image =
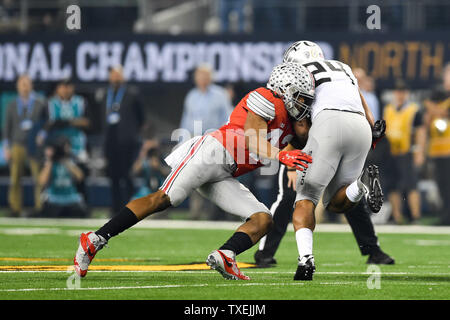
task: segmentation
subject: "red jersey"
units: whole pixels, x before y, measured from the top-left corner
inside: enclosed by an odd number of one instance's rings
[[[248,112],[252,112],[260,116],[267,121],[268,127],[268,139],[271,144],[279,149],[283,149],[290,141],[294,135],[291,123],[286,109],[283,100],[272,91],[263,87],[261,87],[249,93],[240,101],[231,114],[228,122],[219,129],[210,134],[218,140],[219,140],[233,157],[238,167],[232,176],[237,177],[264,165],[256,154],[251,153],[245,145],[244,127]]]

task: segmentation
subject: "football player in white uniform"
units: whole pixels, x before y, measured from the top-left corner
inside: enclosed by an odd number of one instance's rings
[[[379,179],[378,167],[370,165],[363,170],[365,161],[373,140],[372,129],[375,125],[373,116],[367,104],[359,90],[358,83],[349,66],[339,61],[333,60],[325,60],[321,48],[313,42],[300,40],[287,49],[283,58],[283,62],[295,62],[303,65],[313,74],[315,81],[316,95],[311,107],[311,113],[310,117],[312,124],[309,132],[307,144],[303,150],[314,157],[314,161],[304,172],[297,172],[295,208],[293,215],[293,222],[299,255],[297,270],[293,280],[312,280],[315,266],[312,250],[313,246],[313,231],[315,227],[314,210],[321,196],[324,206],[330,211],[338,213],[346,212],[351,209],[364,197],[373,212],[378,212],[383,202],[383,196]]]

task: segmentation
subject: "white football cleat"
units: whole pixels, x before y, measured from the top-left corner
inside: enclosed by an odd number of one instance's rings
[[[78,249],[74,258],[74,267],[76,272],[80,277],[84,277],[86,275],[89,266],[98,251],[102,249],[107,243],[107,242],[103,237],[99,236],[93,232],[89,232],[87,233],[82,233],[79,240],[79,245]]]
[[[206,261],[207,265],[211,267],[211,269],[218,271],[225,279],[232,280],[250,280],[250,278],[242,273],[239,269],[235,260],[234,257],[232,259],[219,250],[215,250],[209,254]]]

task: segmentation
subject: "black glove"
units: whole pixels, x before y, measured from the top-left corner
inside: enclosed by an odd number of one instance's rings
[[[385,135],[386,128],[386,124],[385,120],[377,120],[375,123],[373,128],[372,129],[372,149],[375,149],[376,145]]]

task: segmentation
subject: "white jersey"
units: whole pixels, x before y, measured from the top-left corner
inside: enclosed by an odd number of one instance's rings
[[[327,109],[336,109],[357,112],[361,112],[365,114],[359,93],[358,83],[349,66],[339,61],[333,60],[319,60],[302,64],[313,74],[315,81],[315,98],[311,107],[311,120],[313,121],[320,111]]]

